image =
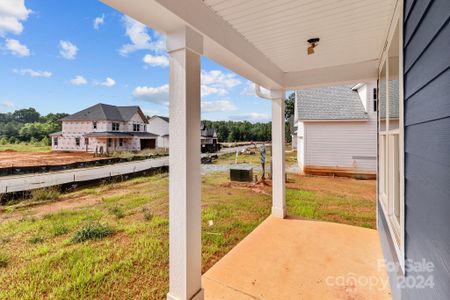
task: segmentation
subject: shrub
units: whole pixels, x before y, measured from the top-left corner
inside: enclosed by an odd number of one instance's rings
[[[49,188],[44,188],[33,190],[31,193],[31,197],[33,201],[43,201],[55,199],[58,199],[60,195],[60,190],[56,187],[47,187]]]
[[[98,223],[88,223],[75,233],[75,234],[72,238],[72,242],[74,243],[78,243],[83,242],[89,240],[98,240],[104,238],[113,234],[114,233],[113,229],[108,226],[109,225],[105,225]]]
[[[0,251],[0,268],[6,268],[9,262],[9,258],[4,252]]]
[[[111,208],[110,210],[111,214],[115,215],[116,218],[119,219],[123,218],[125,215],[121,208],[116,206],[116,207]]]
[[[153,215],[149,209],[144,207],[145,208],[142,208],[143,215],[145,220],[147,221],[151,221],[153,219]]]

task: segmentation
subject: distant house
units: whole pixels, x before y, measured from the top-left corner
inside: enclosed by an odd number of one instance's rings
[[[51,134],[52,142],[52,150],[57,151],[75,151],[98,152],[105,153],[117,151],[137,151],[145,149],[152,149],[156,147],[156,140],[157,136],[146,131],[146,127],[148,122],[146,117],[138,106],[115,106],[100,103],[61,119],[62,123],[62,131]]]
[[[148,120],[147,131],[157,136],[157,140],[156,145],[159,148],[169,148],[169,118],[167,117],[155,115]],[[207,128],[202,122],[201,127],[201,148],[202,152],[215,152],[219,150],[217,135],[215,129],[211,128]]]
[[[169,146],[169,119],[170,118],[162,116],[156,115],[151,117],[148,121],[147,131],[157,136],[156,143],[156,147],[159,148],[166,148],[166,150]]]
[[[295,119],[293,143],[297,150],[297,156],[299,165],[304,172],[308,174],[363,175],[375,177],[377,166],[376,156],[377,150],[377,128],[376,97],[376,81],[352,86],[338,86],[300,90],[295,92]]]

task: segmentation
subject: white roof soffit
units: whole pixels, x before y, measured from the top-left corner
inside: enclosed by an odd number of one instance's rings
[[[359,82],[377,78],[378,59],[382,51],[394,9],[397,0],[216,0],[100,0],[159,32],[167,33],[187,24],[204,36],[204,55],[260,85],[267,88],[277,88],[282,87],[291,89],[348,82]],[[306,55],[307,39],[319,36],[320,41],[313,55]]]

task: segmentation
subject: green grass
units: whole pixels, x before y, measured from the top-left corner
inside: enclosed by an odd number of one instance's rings
[[[79,199],[95,199],[88,204],[74,208],[37,216],[33,215],[33,209],[47,205],[50,201],[39,203],[28,207],[24,204],[7,207],[0,214],[0,218],[16,216],[12,220],[0,223],[0,299],[28,299],[45,298],[68,299],[164,299],[168,290],[168,174],[141,177],[122,182],[106,183],[59,196],[58,203],[69,202]],[[226,173],[213,173],[202,177],[202,272],[207,270],[261,223],[270,214],[271,206],[270,187],[265,187],[262,192],[257,193],[251,188],[230,184]],[[290,177],[287,192],[288,214],[303,218],[338,222],[369,227],[373,227],[375,216],[374,201],[364,197],[373,185],[366,181],[344,180],[328,178],[300,177]],[[327,188],[332,183],[334,188]]]
[[[293,216],[307,219],[334,222],[370,228],[376,228],[375,205],[374,198],[367,194],[374,193],[375,185],[375,181],[349,179],[345,178],[317,177],[299,177],[300,181],[294,189],[292,185],[286,189],[286,200],[288,213]],[[310,181],[314,181],[314,186],[301,186]],[[355,185],[358,189],[354,189]]]
[[[60,194],[58,187],[47,187],[49,188],[44,188],[33,190],[31,193],[31,197],[32,201],[38,201],[55,200],[59,198]]]
[[[42,146],[30,144],[21,143],[19,144],[12,144],[0,145],[0,151],[11,150],[13,150],[19,152],[50,152],[51,150],[51,146]]]
[[[90,222],[78,230],[73,236],[71,240],[74,243],[79,243],[84,242],[90,240],[99,240],[114,234],[114,231],[110,226],[98,223],[92,223]]]
[[[168,178],[166,174],[131,179],[128,181],[102,185],[79,191],[60,195],[59,201],[84,197],[93,197],[99,200],[93,205],[88,205],[70,210],[65,210],[40,217],[30,216],[30,208],[22,207],[3,213],[23,215],[20,219],[0,224],[0,246],[8,256],[7,266],[0,271],[0,299],[14,299],[57,298],[72,299],[79,298],[163,299],[168,291]],[[203,234],[203,271],[205,271],[236,245],[239,241],[260,224],[270,213],[270,195],[254,195],[251,190],[230,188],[222,195],[217,193],[217,189],[227,182],[226,174],[218,174],[203,177],[203,215],[202,220]],[[214,224],[210,227],[210,219]],[[117,216],[119,210],[121,217]]]
[[[5,253],[2,251],[0,251],[0,269],[2,268],[6,268],[8,266],[9,260],[9,256]]]

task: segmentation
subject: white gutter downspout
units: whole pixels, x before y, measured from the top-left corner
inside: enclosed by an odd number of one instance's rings
[[[261,87],[261,86],[255,83],[255,92],[258,97],[269,100],[274,100],[279,98],[277,97],[272,97],[263,93],[262,94]]]

